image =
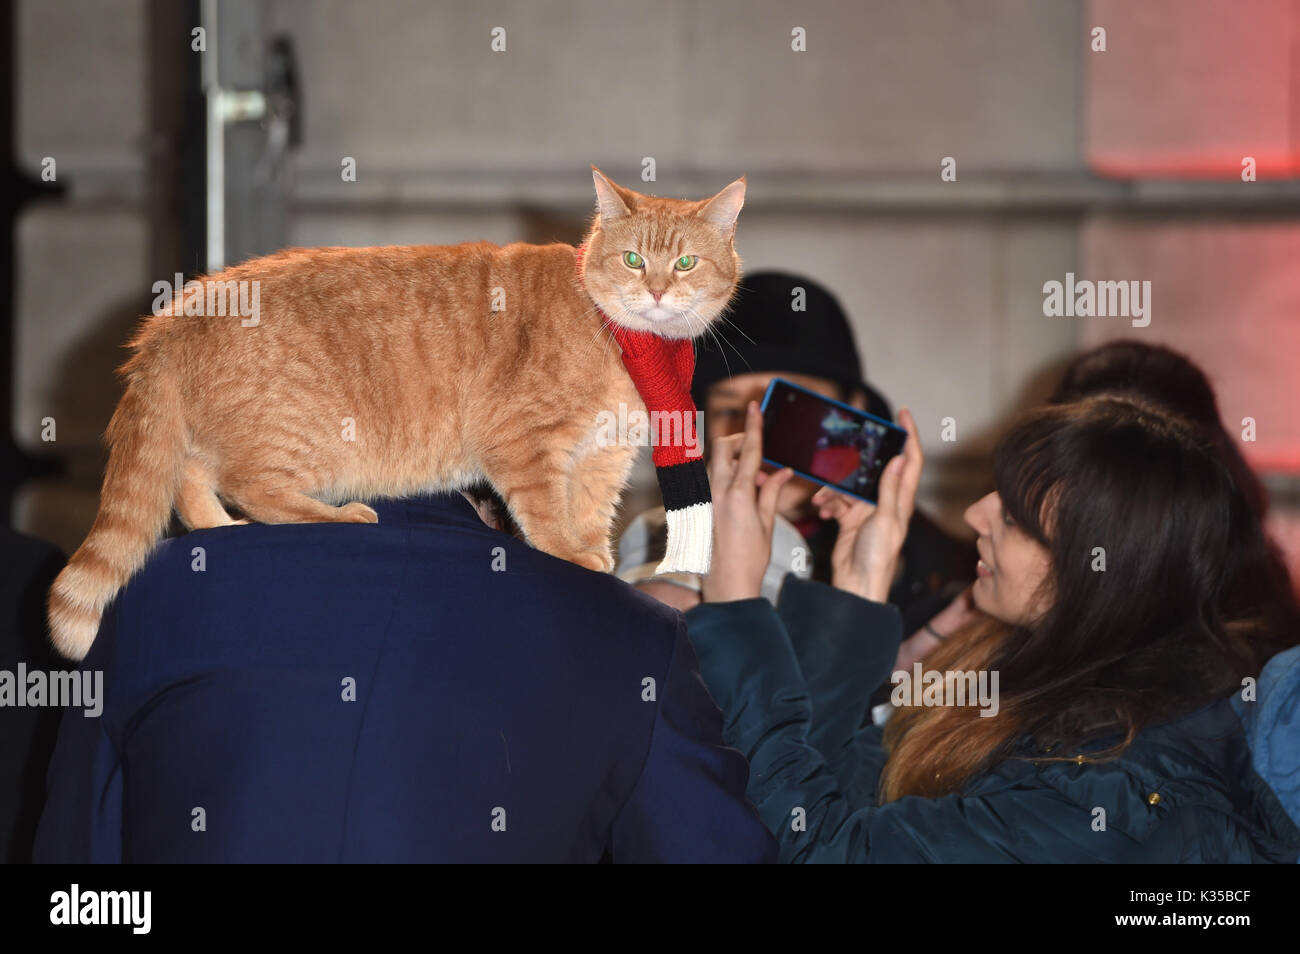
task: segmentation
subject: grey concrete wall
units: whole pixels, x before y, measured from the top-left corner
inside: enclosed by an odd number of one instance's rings
[[[307,245],[575,239],[591,207],[590,162],[637,188],[662,194],[705,195],[745,172],[751,181],[737,242],[748,267],[802,270],[838,291],[852,315],[869,375],[896,402],[916,410],[931,459],[922,501],[953,525],[983,480],[982,457],[1011,412],[1045,393],[1053,369],[1080,344],[1103,338],[1106,327],[1044,317],[1042,284],[1091,269],[1180,284],[1160,299],[1189,332],[1169,338],[1213,363],[1228,408],[1272,403],[1279,453],[1293,452],[1300,439],[1284,390],[1259,392],[1230,368],[1258,357],[1259,376],[1285,377],[1292,292],[1270,288],[1295,246],[1294,216],[1277,216],[1264,236],[1228,206],[1213,223],[1194,225],[1195,189],[1152,213],[1137,190],[1089,178],[1089,170],[1123,157],[1189,149],[1188,135],[1226,155],[1243,137],[1275,151],[1295,148],[1286,114],[1299,99],[1288,55],[1266,38],[1290,28],[1293,4],[1256,0],[1240,18],[1175,3],[898,0],[817,3],[558,0],[458,3],[417,0],[268,0],[269,26],[296,41],[305,93],[304,147],[294,158],[290,243]],[[96,500],[97,437],[114,403],[116,346],[152,282],[146,197],[149,149],[166,148],[148,133],[146,0],[20,2],[20,152],[32,167],[51,154],[74,189],[68,204],[30,212],[21,229],[19,373],[14,432],[34,442],[40,417],[57,410],[61,436],[86,462],[70,482],[31,490],[14,516],[18,523],[74,547]],[[1218,71],[1195,79],[1208,104],[1198,118],[1167,75],[1206,55],[1196,16],[1214,20]],[[1217,350],[1226,311],[1248,320],[1260,307],[1271,316],[1236,351]],[[1106,54],[1089,51],[1089,29],[1104,21],[1110,37]],[[958,182],[938,181],[944,156],[957,158]],[[942,418],[957,419],[957,443],[937,440]],[[657,182],[637,180],[645,156],[657,160]],[[491,29],[506,28],[507,52],[490,51]],[[343,156],[357,159],[357,182],[341,181]],[[1216,271],[1220,245],[1246,256]],[[807,53],[790,50],[795,27],[806,29]],[[648,466],[634,499],[654,497]],[[1245,86],[1224,70],[1250,60]],[[1243,90],[1261,92],[1243,120]],[[1227,284],[1229,299],[1206,290]]]
[[[337,170],[337,154],[356,154],[380,169],[422,171],[449,169],[546,171],[653,154],[665,169],[763,172],[930,173],[944,155],[960,155],[971,169],[1040,170],[1079,166],[1080,7],[1073,3],[1035,3],[1024,0],[908,0],[790,3],[777,0],[635,3],[624,0],[493,0],[464,4],[393,0],[361,4],[340,0],[283,0],[274,4],[273,24],[297,37],[314,93],[302,165]],[[492,28],[506,29],[507,52],[490,52]],[[807,52],[791,51],[793,28],[806,30]]]

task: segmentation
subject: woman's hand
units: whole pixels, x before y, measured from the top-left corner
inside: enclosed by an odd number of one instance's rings
[[[979,612],[973,602],[971,585],[967,587],[942,610],[924,626],[902,642],[896,659],[895,670],[909,671],[914,663],[922,660],[953,634],[975,618]],[[942,638],[935,636],[936,631]]]
[[[702,578],[701,595],[705,602],[721,602],[760,597],[762,581],[771,559],[772,536],[778,497],[781,489],[794,474],[788,467],[761,480],[762,488],[758,489],[762,451],[762,419],[755,401],[747,406],[745,432],[714,440],[708,471],[714,509],[714,546],[710,573]]]
[[[903,452],[891,459],[881,476],[877,503],[873,505],[823,486],[812,498],[823,519],[833,518],[839,522],[839,532],[831,555],[832,585],[873,601],[885,603],[897,569],[898,559],[913,511],[923,464],[923,456],[914,420],[909,410],[904,409],[899,412],[899,421],[909,434]]]

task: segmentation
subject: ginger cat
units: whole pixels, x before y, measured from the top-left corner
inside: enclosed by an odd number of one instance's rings
[[[596,416],[601,410],[644,409],[600,312],[623,327],[677,339],[695,337],[723,312],[736,290],[740,266],[733,235],[746,190],[743,176],[706,201],[652,197],[618,186],[593,166],[597,206],[580,264],[573,246],[472,243],[449,246],[292,249],[249,261],[201,280],[206,293],[214,282],[257,282],[257,318],[185,316],[183,290],[144,322],[131,343],[134,353],[121,369],[127,387],[105,433],[110,450],[96,522],[51,589],[48,608],[53,643],[68,658],[83,659],[96,635],[103,609],[144,563],[168,525],[173,506],[191,530],[234,524],[225,503],[260,523],[376,522],[376,513],[360,500],[462,488],[484,478],[497,488],[531,545],[594,570],[612,570],[611,526],[637,447],[597,445]]]

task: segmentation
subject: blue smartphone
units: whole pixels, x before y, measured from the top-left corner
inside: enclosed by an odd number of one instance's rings
[[[790,467],[800,476],[872,503],[877,501],[880,476],[890,459],[902,452],[908,433],[893,423],[780,378],[773,378],[762,400],[764,461],[779,468]]]

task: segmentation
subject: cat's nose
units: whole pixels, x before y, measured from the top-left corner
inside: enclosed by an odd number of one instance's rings
[[[666,290],[660,291],[655,291],[651,288],[650,292],[656,304],[659,304],[662,297],[665,294]]]

